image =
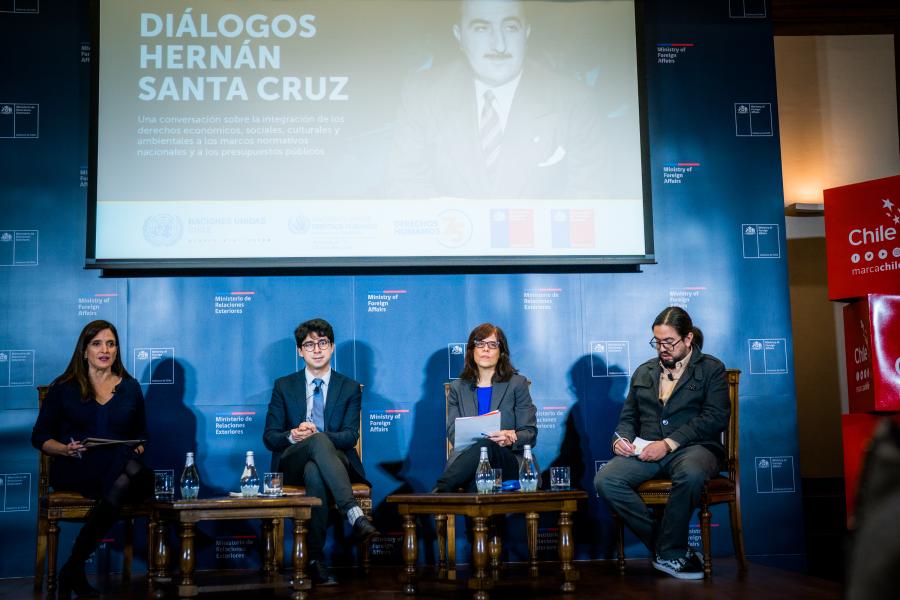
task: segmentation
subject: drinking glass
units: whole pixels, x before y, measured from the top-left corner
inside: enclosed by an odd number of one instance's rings
[[[557,491],[568,490],[570,487],[570,468],[567,466],[558,466],[556,467],[551,467],[550,475],[551,491]]]
[[[502,469],[498,468],[492,468],[493,480],[493,493],[500,493],[502,488]]]
[[[173,471],[169,470],[161,470],[159,471],[155,471],[155,498],[159,500],[174,500],[174,484]]]
[[[279,496],[283,494],[283,473],[277,472],[264,473],[263,486],[264,495],[272,495]]]

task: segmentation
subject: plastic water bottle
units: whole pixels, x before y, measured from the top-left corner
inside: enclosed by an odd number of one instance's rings
[[[531,445],[524,445],[524,458],[519,470],[519,478],[520,490],[524,492],[533,492],[537,490],[538,479],[538,475],[532,454]]]
[[[198,498],[200,481],[198,472],[194,463],[194,452],[187,452],[186,456],[185,467],[182,474],[180,482],[182,498],[186,500],[194,499]]]
[[[240,485],[241,493],[243,497],[253,497],[258,496],[259,492],[260,481],[255,468],[254,457],[253,451],[247,451],[246,456],[245,466],[241,476]]]
[[[488,448],[482,447],[480,451],[480,459],[476,471],[475,479],[477,492],[480,494],[487,494],[492,493],[493,489],[494,479],[492,469],[488,457]]]

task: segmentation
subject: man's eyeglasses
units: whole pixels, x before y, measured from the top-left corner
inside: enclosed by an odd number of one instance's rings
[[[669,351],[673,350],[678,343],[682,342],[684,338],[680,338],[674,341],[666,340],[659,340],[654,338],[649,341],[649,344],[655,349],[660,350]]]
[[[474,343],[475,348],[484,349],[482,348],[487,348],[491,350],[495,350],[500,347],[500,343],[497,341],[493,341],[475,340]]]
[[[301,348],[306,351],[313,351],[318,345],[318,348],[323,350],[328,348],[331,344],[331,341],[326,338],[320,338],[315,341],[306,341],[301,344]]]

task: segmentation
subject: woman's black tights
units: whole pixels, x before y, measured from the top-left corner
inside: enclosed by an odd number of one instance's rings
[[[116,478],[108,491],[89,514],[87,519],[76,537],[70,557],[60,572],[59,596],[68,599],[73,591],[80,596],[96,595],[96,591],[88,583],[84,573],[84,564],[99,545],[103,538],[119,517],[123,505],[128,502],[144,499],[152,492],[152,472],[134,459],[129,459],[122,473]]]

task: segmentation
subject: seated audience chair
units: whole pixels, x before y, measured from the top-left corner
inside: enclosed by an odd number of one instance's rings
[[[47,563],[47,587],[48,597],[55,596],[58,558],[59,522],[83,522],[97,501],[70,491],[50,491],[49,474],[52,457],[39,451],[37,532],[34,580],[34,590],[38,591],[42,589],[46,561]],[[150,509],[143,504],[123,506],[122,517],[125,522],[122,579],[123,583],[130,581],[134,538],[134,518],[139,517],[148,517],[148,546],[153,547],[150,542],[149,523]],[[39,409],[48,392],[50,386],[38,386]]]
[[[711,505],[728,502],[733,545],[740,571],[745,572],[747,568],[743,539],[740,503],[739,426],[739,385],[740,369],[727,369],[726,374],[731,411],[728,427],[722,434],[722,442],[726,452],[726,474],[714,477],[707,483],[701,496],[700,513],[701,536],[705,578],[711,577],[711,535],[710,528],[711,514],[709,509]],[[645,503],[658,513],[664,508],[671,490],[672,480],[656,479],[647,481],[638,487],[637,492]],[[625,572],[624,541],[624,523],[617,515],[613,515],[617,524],[618,534],[618,567],[620,574]]]

